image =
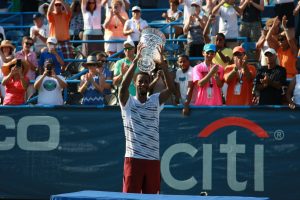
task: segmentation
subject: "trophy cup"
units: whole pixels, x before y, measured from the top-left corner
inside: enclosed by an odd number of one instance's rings
[[[165,35],[160,31],[158,29],[152,28],[147,28],[142,31],[140,41],[145,47],[142,51],[141,53],[141,57],[138,61],[138,66],[141,72],[149,72],[155,69],[155,61],[159,61],[160,57],[160,54],[158,50],[158,46],[161,45],[165,45],[166,41]]]

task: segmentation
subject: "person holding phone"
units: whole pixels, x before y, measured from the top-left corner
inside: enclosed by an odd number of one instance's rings
[[[6,94],[4,98],[3,105],[20,105],[25,103],[25,94],[29,83],[29,79],[25,76],[27,69],[26,71],[24,63],[25,62],[20,59],[14,59],[8,63],[9,69],[8,74],[4,74],[4,79],[3,77],[2,85],[5,86],[5,92]]]
[[[43,74],[37,77],[34,86],[35,89],[38,90],[38,104],[41,105],[63,105],[63,101],[62,90],[67,87],[67,84],[65,80],[62,76],[56,74],[53,61],[51,59],[47,59],[44,63],[44,70]]]

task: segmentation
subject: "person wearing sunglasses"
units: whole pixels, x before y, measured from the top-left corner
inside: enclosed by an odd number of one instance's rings
[[[58,40],[58,44],[57,48],[59,48],[63,54],[64,58],[68,59],[72,59],[74,57],[73,52],[73,48],[69,40],[70,40],[70,27],[69,29],[72,14],[72,10],[71,10],[69,5],[63,0],[52,0],[49,6],[48,12],[47,14],[47,18],[49,22],[49,35],[50,37],[54,37]]]
[[[38,62],[36,54],[33,50],[32,52],[32,47],[34,44],[34,42],[32,38],[28,36],[24,36],[22,40],[22,48],[20,51],[16,52],[16,58],[19,59],[23,60],[24,63],[28,66],[28,70],[26,74],[26,77],[30,80],[35,80],[36,77],[35,74],[36,71],[38,66]],[[27,89],[26,95],[26,99],[29,99],[35,92],[33,85],[29,85]]]
[[[226,94],[226,105],[251,105],[253,97],[252,98],[253,81],[256,75],[256,67],[247,63],[247,57],[245,49],[239,45],[233,49],[233,64],[225,67],[224,79],[228,86]]]
[[[213,106],[222,105],[222,96],[221,89],[223,85],[223,77],[224,71],[222,66],[217,65],[213,63],[213,59],[216,54],[216,45],[212,44],[205,44],[203,50],[204,62],[197,65],[193,68],[193,79],[194,87],[197,91],[196,101],[194,105],[206,105]]]
[[[132,62],[133,62],[135,55],[135,46],[134,42],[130,40],[126,40],[124,43],[124,50],[125,58],[122,59],[117,61],[114,66],[114,73],[113,84],[117,87],[119,86],[124,77],[124,76]],[[136,92],[136,90],[133,81],[132,81],[129,87],[129,91],[132,96],[135,96]],[[135,73],[139,72],[138,68],[136,68]]]

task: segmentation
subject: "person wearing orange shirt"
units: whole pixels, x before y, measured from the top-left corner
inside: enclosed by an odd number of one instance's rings
[[[58,43],[58,47],[63,53],[64,58],[72,58],[74,57],[73,53],[73,49],[71,44],[69,40],[70,40],[69,27],[72,15],[72,12],[68,4],[62,0],[52,0],[49,6],[48,12],[47,14],[47,18],[49,22],[49,37],[54,37],[57,39]]]
[[[226,100],[226,105],[252,105],[252,97],[253,81],[256,76],[256,70],[254,66],[247,63],[247,57],[245,53],[245,49],[240,46],[238,46],[233,49],[233,58],[234,64],[230,65],[225,68],[224,79],[227,84],[228,84]]]

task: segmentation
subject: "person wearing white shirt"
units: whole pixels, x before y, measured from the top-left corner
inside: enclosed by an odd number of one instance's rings
[[[103,40],[103,34],[101,24],[101,14],[102,0],[82,0],[81,3],[81,8],[83,17],[84,25],[84,29],[83,40]],[[86,56],[90,55],[92,52],[97,51],[103,51],[104,49],[104,44],[102,43],[83,43],[82,46],[82,53]]]
[[[132,9],[132,18],[126,21],[124,27],[123,33],[127,36],[127,40],[130,40],[134,42],[135,44],[135,46],[137,46],[141,35],[142,30],[148,27],[148,23],[144,20],[141,17],[141,8],[137,6],[134,6]]]
[[[43,74],[37,77],[34,86],[35,89],[38,90],[38,104],[41,105],[63,105],[63,103],[62,90],[67,87],[67,84],[65,80],[62,76],[56,74],[53,66],[53,62],[50,60],[46,60],[44,64],[44,70]]]
[[[39,12],[38,14],[34,14],[33,17],[34,27],[33,25],[30,29],[30,37],[33,39],[34,43],[34,51],[38,57],[40,53],[43,48],[47,47],[46,42],[46,41],[49,36],[49,27],[43,23],[43,17]]]

